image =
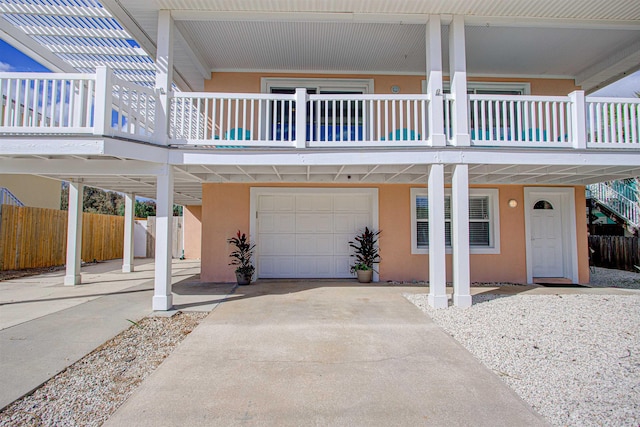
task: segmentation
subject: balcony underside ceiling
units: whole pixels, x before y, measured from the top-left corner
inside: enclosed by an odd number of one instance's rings
[[[199,205],[202,201],[202,183],[243,183],[259,185],[280,183],[289,184],[334,184],[340,186],[356,184],[361,185],[396,184],[426,185],[429,171],[429,164],[401,164],[319,165],[315,166],[295,165],[199,165],[174,166],[175,203],[185,205]],[[156,178],[152,173],[159,171],[157,164],[104,156],[26,156],[0,156],[0,168],[6,172],[34,174],[61,180],[80,179],[85,185],[122,192],[135,193],[141,197],[156,198]],[[470,164],[469,169],[470,184],[485,185],[519,184],[528,185],[581,185],[616,179],[640,176],[640,166],[609,166],[596,165],[584,166],[566,165]],[[453,165],[445,165],[445,182],[451,183]]]
[[[272,2],[243,1],[239,2],[212,1],[207,3],[191,0],[167,0],[157,3],[122,0],[120,4],[148,34],[157,34],[157,13],[159,9],[170,9],[180,32],[205,66],[214,71],[301,72],[337,73],[425,74],[425,22],[429,14],[466,14],[466,44],[468,73],[472,76],[566,77],[574,79],[588,91],[636,70],[640,65],[640,3],[625,1],[598,2],[594,0],[557,2],[548,0],[532,3],[528,1],[496,1],[448,2],[433,1],[373,2],[352,1],[336,2],[313,1],[305,2],[276,1]],[[445,19],[442,36],[444,69],[448,71],[448,26]],[[176,59],[176,67],[190,67],[189,63]]]
[[[425,22],[429,14],[445,15],[443,30],[443,54],[445,73],[448,67],[448,33],[447,16],[460,13],[466,16],[467,65],[469,76],[571,77],[588,92],[636,70],[640,65],[640,2],[626,0],[604,1],[596,0],[543,0],[532,3],[528,0],[477,0],[466,2],[411,0],[401,2],[344,0],[340,2],[312,1],[228,1],[166,0],[155,2],[132,0],[112,0],[73,2],[65,0],[18,0],[0,4],[0,36],[55,70],[92,72],[96,65],[109,64],[125,79],[152,86],[155,74],[153,61],[157,47],[157,19],[159,9],[171,9],[176,24],[174,54],[176,84],[183,90],[201,91],[211,71],[425,74]]]

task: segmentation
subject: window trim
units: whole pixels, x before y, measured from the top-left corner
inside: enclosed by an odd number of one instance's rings
[[[467,81],[467,90],[480,90],[501,92],[502,91],[521,91],[523,95],[531,95],[531,82],[510,82],[494,81],[490,82],[486,81]],[[450,81],[443,81],[443,91],[447,94],[450,90]],[[427,80],[422,80],[422,92],[426,94],[427,88]]]
[[[490,219],[490,231],[489,235],[490,241],[490,246],[486,247],[474,246],[470,246],[470,254],[500,254],[500,223],[499,200],[499,190],[490,188],[469,188],[469,196],[489,197]],[[418,247],[417,242],[417,229],[416,198],[419,196],[428,196],[428,188],[411,188],[411,254],[429,254],[429,247]],[[445,189],[445,196],[451,196],[451,188]],[[446,254],[452,253],[452,246],[446,246]]]
[[[318,95],[321,91],[328,90],[341,90],[362,91],[363,94],[370,94],[374,93],[374,79],[325,78],[304,78],[288,77],[284,78],[280,77],[261,77],[261,93],[271,93],[271,88],[280,88],[284,87],[293,88],[316,88]]]

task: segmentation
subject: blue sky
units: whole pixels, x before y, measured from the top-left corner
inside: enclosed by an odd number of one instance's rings
[[[49,70],[0,39],[0,72],[6,71],[27,72],[40,72]],[[635,93],[640,91],[640,70],[610,85],[591,94],[592,96],[615,97],[635,97]]]
[[[24,72],[45,72],[49,71],[48,69],[16,49],[4,41],[0,39],[0,71],[5,72],[9,71]]]

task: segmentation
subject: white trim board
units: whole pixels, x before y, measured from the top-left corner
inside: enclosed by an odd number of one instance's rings
[[[361,90],[363,94],[374,94],[374,79],[364,79],[332,78],[308,78],[286,77],[261,77],[261,93],[270,93],[271,88],[316,88],[319,94],[323,90],[352,90],[354,91]]]
[[[531,220],[530,216],[531,208],[537,200],[544,199],[546,195],[561,196],[563,244],[565,278],[569,279],[575,284],[579,284],[576,219],[575,194],[575,188],[529,187],[524,187],[524,193],[525,235],[526,251],[527,283],[533,283],[533,274],[531,238]]]

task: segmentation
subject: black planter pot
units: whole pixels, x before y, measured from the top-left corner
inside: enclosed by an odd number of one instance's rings
[[[252,277],[251,276],[247,276],[239,272],[234,273],[236,274],[237,284],[240,285],[249,285],[251,282]]]

